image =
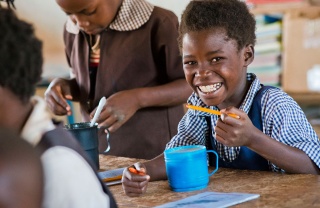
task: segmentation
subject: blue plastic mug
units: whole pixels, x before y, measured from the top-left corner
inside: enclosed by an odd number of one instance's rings
[[[206,150],[206,147],[202,145],[192,145],[188,146],[182,146],[164,150],[164,155],[167,175],[169,184],[172,190],[178,192],[190,191],[199,190],[207,187],[209,181],[209,177],[215,173],[218,169],[218,155],[215,151],[211,150]],[[209,174],[208,166],[207,153],[214,153],[216,157],[216,161],[217,167]]]

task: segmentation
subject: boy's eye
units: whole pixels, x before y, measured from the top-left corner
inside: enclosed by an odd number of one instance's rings
[[[96,9],[92,11],[81,11],[80,13],[84,15],[88,16],[92,15],[96,13]],[[65,12],[67,16],[73,15],[71,14],[73,13]]]
[[[186,65],[195,65],[197,63],[194,61],[187,61],[183,63]]]
[[[92,11],[88,11],[82,13],[87,16],[88,16],[92,15],[96,13],[96,9]]]
[[[211,62],[217,62],[221,60],[221,58],[219,57],[217,58],[213,58]]]

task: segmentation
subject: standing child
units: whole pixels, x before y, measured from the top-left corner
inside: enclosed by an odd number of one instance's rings
[[[221,111],[222,115],[218,116],[193,110],[189,110],[180,122],[178,128],[178,134],[168,143],[166,148],[187,145],[205,145],[210,149],[215,149],[220,157],[219,166],[239,169],[262,170],[268,170],[278,172],[320,174],[320,141],[298,104],[284,92],[277,88],[263,86],[255,75],[247,73],[247,68],[254,58],[255,30],[255,19],[249,12],[245,3],[239,0],[211,0],[195,1],[189,3],[182,16],[180,28],[179,44],[183,59],[184,71],[187,81],[194,91],[188,100],[189,104]],[[148,175],[142,176],[130,173],[127,168],[123,175],[123,187],[126,194],[130,196],[139,196],[145,192],[149,180],[166,179],[166,172],[163,153],[154,159],[142,164],[134,164],[139,170],[142,166]],[[236,114],[241,118],[233,118],[227,114]]]
[[[99,178],[95,170],[79,144],[68,132],[60,127],[55,125],[52,120],[51,114],[48,110],[45,101],[41,98],[34,95],[36,84],[40,81],[42,70],[42,43],[36,38],[32,25],[18,19],[14,12],[9,9],[0,8],[0,99],[0,125],[19,133],[22,138],[28,142],[41,153],[41,159],[44,172],[44,197],[42,207],[51,208],[66,208],[75,207],[79,208],[100,207],[117,207],[112,195]]]
[[[110,145],[111,149],[108,154],[131,157],[150,159],[159,154],[164,150],[166,144],[176,133],[177,126],[184,113],[182,105],[192,92],[185,81],[177,44],[178,30],[178,19],[172,12],[152,5],[144,0],[56,0],[57,3],[69,17],[64,29],[64,39],[67,58],[75,78],[69,79],[58,78],[52,81],[45,94],[46,100],[52,111],[58,115],[71,115],[71,110],[66,100],[78,101],[80,104],[83,121],[91,121],[99,101],[104,96],[108,99],[97,121],[100,126],[107,126],[111,133]],[[100,136],[100,153],[106,149],[105,135]]]

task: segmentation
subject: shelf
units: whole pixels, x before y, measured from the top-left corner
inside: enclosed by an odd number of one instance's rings
[[[319,106],[320,104],[320,92],[308,92],[302,93],[290,92],[286,92],[300,105],[308,105],[312,106],[313,105]]]
[[[281,13],[285,13],[291,10],[297,9],[301,9],[306,8],[310,6],[310,4],[306,2],[292,2],[290,3],[278,3],[262,4],[256,5],[258,4],[253,4],[249,5],[250,8],[252,13],[256,15],[259,14],[266,14]]]
[[[320,60],[318,54],[320,54],[320,32],[317,25],[320,23],[320,5],[312,5],[306,1],[302,2],[282,3],[272,3],[251,5],[251,11],[254,15],[267,14],[283,14],[282,25],[282,54],[281,65],[282,69],[281,80],[281,88],[296,100],[300,105],[320,105],[320,93],[309,91],[307,84],[307,71],[312,68],[316,64],[320,64]]]

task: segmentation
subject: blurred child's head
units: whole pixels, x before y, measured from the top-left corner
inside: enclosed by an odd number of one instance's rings
[[[122,0],[56,0],[57,3],[64,12],[69,16],[73,23],[77,25],[79,29],[83,30],[85,33],[93,35],[97,34],[106,29],[109,25],[114,19],[120,7]]]
[[[255,33],[255,19],[250,13],[245,3],[237,0],[205,0],[203,1],[191,1],[182,15],[178,41],[182,56],[185,75],[188,82],[193,89],[207,105],[216,105],[220,108],[224,108],[230,106],[239,106],[246,92],[247,88],[246,74],[248,65],[252,62],[254,55]]]
[[[21,20],[20,21],[12,10],[4,8],[0,8],[0,87],[9,90],[18,97],[23,102],[27,102],[31,96],[35,93],[36,84],[40,81],[41,77],[43,60],[42,55],[42,43],[35,36],[33,26]]]

